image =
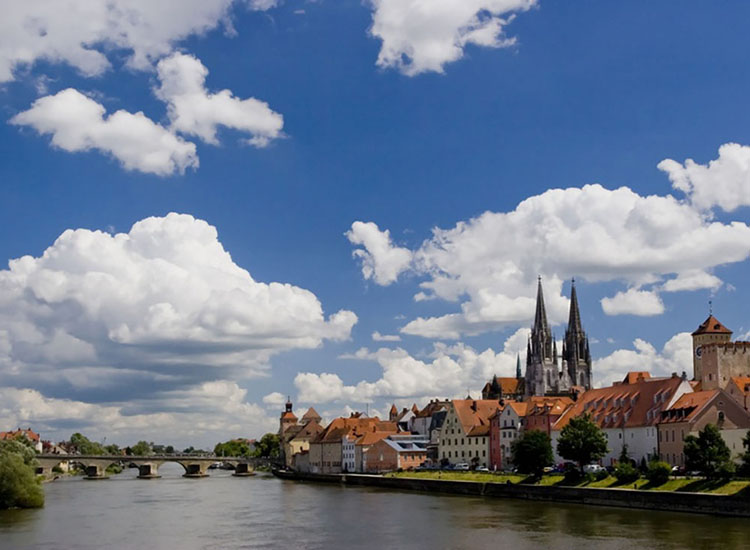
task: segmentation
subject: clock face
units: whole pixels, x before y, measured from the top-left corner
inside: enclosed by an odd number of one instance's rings
[[[697,348],[696,346],[695,352],[696,356],[700,358],[702,354],[702,346],[698,346]]]

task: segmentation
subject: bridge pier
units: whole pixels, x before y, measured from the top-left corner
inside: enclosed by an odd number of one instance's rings
[[[156,461],[139,464],[138,467],[139,472],[138,479],[157,479],[161,477],[158,473],[158,467],[164,462],[154,462]]]
[[[255,471],[253,466],[247,462],[240,462],[235,464],[235,469],[232,475],[236,477],[247,477],[256,475]]]
[[[212,461],[200,460],[194,461],[181,461],[179,462],[185,470],[184,478],[198,478],[209,477],[207,470]]]
[[[89,480],[97,480],[110,479],[106,472],[106,469],[109,465],[109,463],[93,462],[92,463],[84,464],[85,470],[85,474],[84,479]]]
[[[54,457],[50,458],[37,458],[38,465],[35,470],[36,475],[42,475],[46,477],[51,477],[53,473],[52,469],[59,465],[63,465],[63,467],[67,469],[67,460],[65,457],[57,458]]]

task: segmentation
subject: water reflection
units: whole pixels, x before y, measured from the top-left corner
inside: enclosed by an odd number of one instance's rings
[[[582,548],[623,549],[636,547],[668,549],[748,548],[746,520],[538,502],[435,495],[289,482],[262,475],[250,478],[233,478],[226,472],[212,472],[212,478],[200,480],[183,479],[181,466],[164,466],[159,480],[136,480],[137,470],[128,470],[106,481],[61,480],[46,486],[47,506],[41,510],[0,512],[0,549],[63,548],[75,550],[101,548],[148,549],[327,548],[448,548],[465,549],[492,548],[578,550]]]

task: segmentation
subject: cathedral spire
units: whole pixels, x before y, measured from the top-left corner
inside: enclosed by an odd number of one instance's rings
[[[522,378],[521,367],[520,354],[521,353],[517,354],[516,374],[516,376],[517,380],[518,379]]]
[[[567,332],[581,333],[583,332],[582,327],[578,302],[575,284],[575,280],[573,277],[571,285],[571,297],[569,317]]]
[[[541,276],[538,276],[538,286],[535,317],[534,324],[532,331],[535,332],[541,332],[547,334],[549,330],[547,319],[542,287]]]

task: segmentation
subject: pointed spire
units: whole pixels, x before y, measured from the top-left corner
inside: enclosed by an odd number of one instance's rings
[[[534,332],[540,331],[546,333],[549,331],[543,295],[541,276],[538,276],[538,287],[535,317],[533,329]]]
[[[531,350],[531,346],[530,339],[527,339],[527,361],[526,359],[527,365],[530,365],[531,363],[531,355],[532,357]]]
[[[556,364],[557,362],[557,355],[556,338],[554,338],[553,341],[553,360]]]
[[[516,378],[518,379],[522,378],[521,369],[520,353],[517,354],[516,374]]]
[[[575,284],[575,280],[573,277],[571,284],[571,297],[569,317],[567,332],[582,333],[582,328],[579,308]]]

